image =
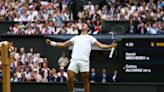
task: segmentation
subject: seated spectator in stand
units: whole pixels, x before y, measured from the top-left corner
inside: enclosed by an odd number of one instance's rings
[[[65,22],[64,24],[63,22],[61,28],[58,28],[58,30],[57,28],[58,34],[66,34],[67,32],[67,30],[65,26]]]
[[[67,53],[65,52],[63,52],[61,57],[59,58],[58,63],[60,67],[60,68],[64,68],[68,65],[69,61],[68,56],[67,58]]]
[[[95,7],[92,3],[92,1],[88,1],[88,4],[86,5],[84,5],[84,10],[86,10],[90,12],[90,14],[93,14],[95,9]]]
[[[44,64],[43,62],[43,68],[40,70],[43,71],[43,74],[45,78],[47,78],[49,70],[50,70],[45,62]]]
[[[91,21],[101,20],[101,18],[100,14],[98,14],[95,10],[94,14],[91,15]]]
[[[45,64],[48,68],[49,66],[48,59],[47,58],[43,58],[43,64]]]
[[[95,68],[91,68],[91,73],[90,71],[89,77],[90,83],[94,83],[98,82],[98,75],[96,73]]]
[[[58,77],[57,72],[56,74],[56,69],[54,68],[51,69],[53,70],[50,70],[47,77],[49,83],[50,82],[56,82]]]
[[[25,34],[30,35],[31,35],[35,33],[33,29],[29,26],[30,27],[27,27],[26,31],[25,29]]]
[[[24,73],[21,74],[21,78],[20,82],[26,82],[27,80]]]
[[[43,81],[42,80],[42,76],[39,74],[39,70],[37,69],[33,69],[31,73],[30,81],[39,82]]]
[[[138,30],[135,32],[141,34],[146,34],[147,32],[147,30],[145,24],[142,22],[139,26]]]
[[[29,79],[30,81],[31,71],[29,67],[26,67],[25,71],[24,72],[26,80],[29,81]]]
[[[57,82],[63,83],[64,81],[65,83],[68,77],[67,72],[64,71],[64,67],[61,67],[59,72],[57,73],[58,75]]]
[[[115,69],[111,77],[112,82],[116,82],[120,81],[119,78],[118,71],[116,70]]]
[[[33,48],[30,48],[30,50],[28,54],[27,55],[29,54],[32,55],[32,59],[31,57],[32,61],[36,55],[36,53],[35,53]]]
[[[160,34],[164,34],[164,23],[161,21],[160,21],[156,22],[156,23]]]
[[[47,78],[48,82],[52,82],[56,81],[54,76],[52,74],[52,70],[49,70]]]
[[[34,58],[33,62],[36,63],[34,62],[39,63],[43,63],[43,59],[40,57],[40,53],[39,54],[38,52]]]
[[[55,68],[52,68],[52,74],[55,78],[56,80],[54,81],[58,81],[57,80],[58,75]]]
[[[101,31],[101,25],[100,21],[96,21],[95,30],[93,33],[94,34],[99,34]]]
[[[158,34],[158,32],[159,32],[156,24],[154,23],[152,26],[152,27],[147,28],[148,33],[151,34]]]
[[[100,81],[101,83],[105,83],[110,81],[110,77],[105,68],[104,69],[103,67],[102,72],[100,76]]]
[[[46,28],[40,32],[42,33],[40,34],[49,35],[53,33],[51,29],[50,31],[48,27],[44,27]]]
[[[18,82],[18,78],[16,74],[17,73],[13,73],[10,80],[12,81],[10,82]]]
[[[41,82],[48,82],[48,77],[47,79],[48,75],[47,73],[47,76],[45,76],[45,71],[41,70],[40,72],[39,70],[41,77]],[[49,71],[48,70],[48,72],[49,72]]]
[[[19,66],[21,65],[18,65],[15,72],[16,76],[18,80],[19,83],[21,80],[22,75],[21,77],[22,74],[21,69]],[[19,64],[20,64],[20,63],[19,62]]]
[[[81,30],[82,26],[83,23],[81,19],[80,18],[76,24],[79,30]]]
[[[25,48],[23,47],[21,48],[20,49],[19,58],[22,64],[25,64],[25,58],[27,54],[25,52]]]
[[[67,34],[79,34],[77,26],[74,24],[72,24],[71,28],[68,30],[67,28]]]
[[[93,33],[95,30],[95,28],[91,21],[92,20],[87,20],[87,24],[89,28],[89,29],[88,33],[90,34],[94,34]]]

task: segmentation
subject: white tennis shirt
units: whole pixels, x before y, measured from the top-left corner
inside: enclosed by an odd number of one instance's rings
[[[73,46],[72,54],[71,59],[76,60],[82,60],[90,62],[90,60],[89,59],[92,45],[97,41],[93,36],[89,35],[78,35],[73,37],[69,40],[72,42]]]

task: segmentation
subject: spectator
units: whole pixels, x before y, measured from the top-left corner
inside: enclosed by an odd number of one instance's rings
[[[47,75],[48,82],[56,82],[58,77],[55,69],[53,67],[53,69],[49,71],[48,76]]]
[[[58,75],[57,82],[61,82],[60,83],[66,82],[66,81],[68,77],[67,72],[65,72],[63,67],[61,67],[59,72],[57,73]]]
[[[94,10],[95,8],[91,1],[88,1],[88,5],[86,5],[84,6],[84,10],[85,10],[89,11],[90,15],[94,13]]]
[[[30,52],[27,54],[31,54],[32,56],[32,58],[33,60],[36,55],[36,53],[34,53],[34,49],[32,48],[30,48]]]
[[[93,33],[94,34],[99,34],[101,31],[101,26],[100,21],[96,21],[95,30]]]
[[[61,57],[59,58],[58,63],[60,67],[60,68],[64,68],[68,65],[69,61],[68,56],[67,58],[66,52],[63,52]]]
[[[67,26],[67,34],[78,34],[79,33],[78,30],[77,26],[75,24],[71,24],[73,25]],[[68,24],[69,24],[69,23],[68,22]],[[69,28],[68,29],[68,27],[69,27]]]
[[[49,67],[48,60],[49,59],[45,58],[43,60],[43,64],[44,64],[48,67]]]
[[[52,70],[50,70],[47,77],[48,82],[54,82],[55,80],[55,78],[52,74]]]
[[[38,53],[37,52],[36,57],[35,56],[33,62],[36,63],[43,63],[43,59],[40,57],[40,53]]]
[[[100,14],[99,14],[96,12],[94,12],[91,16],[91,21],[101,20],[101,18]]]
[[[21,62],[21,63],[25,64],[25,56],[26,58],[25,48],[23,46],[21,49],[20,47],[19,59]]]
[[[100,78],[100,82],[105,83],[110,81],[110,77],[105,68],[103,68],[102,71]]]
[[[158,29],[156,24],[154,23],[152,26],[152,27],[147,28],[149,34],[158,34]]]
[[[98,82],[98,75],[96,73],[95,68],[91,68],[91,71],[89,77],[90,83],[94,83]]]
[[[57,76],[56,69],[54,68],[52,68],[52,76],[56,77],[55,78],[55,81],[57,81],[58,74]]]
[[[11,82],[18,82],[18,78],[16,74],[14,73],[11,77]]]
[[[44,64],[43,62],[43,68],[40,70],[43,71],[43,74],[45,78],[47,78],[49,70],[50,70],[45,62]]]
[[[31,73],[30,81],[39,82],[43,81],[42,80],[42,76],[39,74],[39,70],[37,69],[33,69]]]
[[[29,81],[31,76],[31,72],[29,67],[26,67],[24,73],[26,80]]]
[[[45,71],[41,70],[40,72],[39,70],[41,77],[41,82],[48,82],[48,74],[48,72],[46,77],[45,75]],[[47,71],[49,72],[51,70]]]
[[[24,73],[22,73],[21,76],[20,82],[26,82],[27,80]]]
[[[139,26],[138,30],[135,32],[141,34],[146,34],[147,32],[147,30],[144,23],[142,22]]]
[[[80,18],[76,24],[79,30],[81,30],[82,26],[82,24],[83,24],[81,19]]]
[[[111,78],[112,78],[112,82],[116,82],[121,81],[119,79],[118,72],[119,71],[115,70],[114,71]]]
[[[50,34],[57,34],[55,26],[54,27],[53,22],[49,22],[48,25],[48,29],[50,32]]]
[[[59,34],[66,34],[67,32],[67,30],[65,26],[65,22],[64,24],[63,22],[61,28],[58,28],[57,30]]]
[[[87,20],[87,22],[89,29],[89,34],[92,34],[95,30],[95,28],[91,21],[92,20]]]

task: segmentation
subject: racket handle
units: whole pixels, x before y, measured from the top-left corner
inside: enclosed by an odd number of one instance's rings
[[[110,53],[109,58],[112,58],[115,48],[112,48]]]

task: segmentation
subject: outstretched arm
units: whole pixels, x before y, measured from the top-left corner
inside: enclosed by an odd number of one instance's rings
[[[96,46],[103,49],[108,49],[113,47],[117,47],[115,46],[118,44],[113,42],[111,45],[103,44],[98,41],[97,41],[93,44]]]
[[[48,39],[46,40],[46,44],[56,47],[60,47],[63,48],[70,47],[68,46],[72,45],[71,41],[67,40],[69,41],[61,42],[55,42]]]

